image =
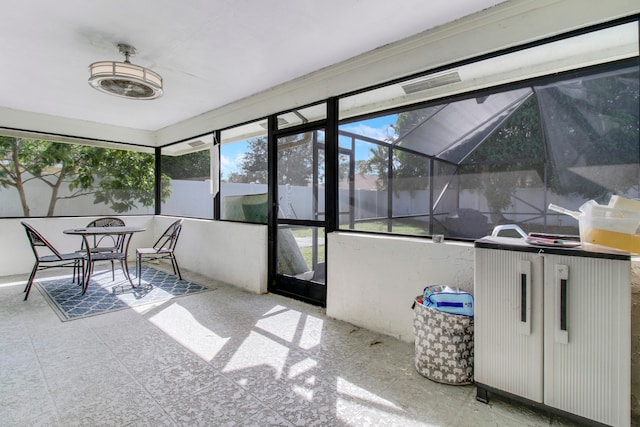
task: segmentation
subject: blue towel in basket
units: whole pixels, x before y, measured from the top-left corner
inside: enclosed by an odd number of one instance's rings
[[[473,300],[473,295],[458,288],[452,288],[448,286],[433,285],[424,288],[424,305],[447,313],[469,316],[473,316],[474,307]]]

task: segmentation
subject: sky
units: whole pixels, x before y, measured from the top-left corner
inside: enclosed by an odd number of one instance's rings
[[[396,123],[397,118],[397,114],[395,114],[367,120],[350,123],[340,126],[340,130],[342,130],[380,140],[386,140],[389,136],[394,137],[395,133],[390,126]],[[240,164],[247,150],[248,144],[246,140],[229,144],[222,144],[220,152],[220,171],[223,180],[227,178],[231,173],[240,172]],[[356,142],[356,160],[360,160],[365,159],[368,153],[368,149],[363,149],[367,144],[360,143]]]

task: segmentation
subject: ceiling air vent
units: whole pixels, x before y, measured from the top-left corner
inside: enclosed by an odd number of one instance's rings
[[[434,88],[459,82],[461,82],[461,79],[457,71],[453,71],[448,73],[413,81],[400,85],[406,94],[414,93]]]
[[[195,141],[190,142],[187,144],[194,148],[204,145],[206,143],[200,140],[197,140]]]

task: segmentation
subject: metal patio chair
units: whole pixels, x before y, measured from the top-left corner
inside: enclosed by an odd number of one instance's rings
[[[32,226],[25,222],[20,222],[24,227],[36,260],[24,291],[26,294],[24,300],[27,300],[37,271],[45,270],[50,268],[67,267],[73,268],[73,281],[82,284],[82,278],[84,278],[85,262],[85,258],[84,254],[78,252],[68,253],[61,253],[49,242]],[[47,254],[41,254],[41,251],[50,252]],[[79,274],[75,274],[79,271]]]
[[[180,279],[182,278],[174,252],[184,219],[180,219],[171,224],[151,248],[138,248],[136,251],[136,270],[139,286],[141,283],[141,277],[142,263],[145,258],[158,260],[161,259],[170,259],[173,267],[174,274],[177,274]]]
[[[115,280],[115,267],[114,262],[120,258],[116,255],[108,255],[122,253],[122,246],[124,242],[124,235],[121,234],[117,235],[95,235],[91,237],[90,245],[90,250],[93,258],[91,262],[106,261],[111,261],[112,280]],[[101,217],[90,222],[86,227],[102,227],[125,226],[124,220],[116,217]],[[78,252],[86,253],[85,240],[83,239],[81,248]],[[92,265],[89,270],[93,270]]]

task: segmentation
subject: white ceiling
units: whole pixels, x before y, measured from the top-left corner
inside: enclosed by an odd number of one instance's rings
[[[81,0],[21,0],[3,2],[0,29],[0,107],[148,131],[156,131],[372,50],[497,4],[501,0],[458,0],[438,1],[412,0],[181,0],[112,0],[105,2]],[[106,60],[123,61],[116,45],[123,42],[133,45],[138,52],[131,62],[154,70],[163,76],[165,88],[165,96],[152,101],[129,100],[101,93],[91,88],[87,83],[89,63]]]

